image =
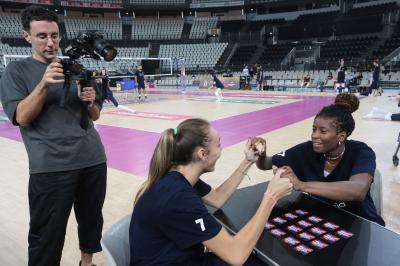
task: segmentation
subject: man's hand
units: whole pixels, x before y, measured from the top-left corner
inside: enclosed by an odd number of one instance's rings
[[[96,96],[96,91],[92,88],[94,87],[84,87],[81,91],[80,86],[78,83],[78,95],[81,100],[85,102],[94,103]]]
[[[41,81],[42,85],[45,87],[56,84],[60,84],[64,83],[64,78],[63,69],[61,64],[57,62],[53,62],[47,66],[46,70]]]
[[[282,173],[281,177],[288,178],[291,182],[293,185],[293,189],[300,191],[304,190],[303,189],[304,184],[305,183],[298,179],[298,178],[291,168],[290,166],[283,166],[282,168],[284,172]],[[275,165],[271,168],[273,169],[273,172],[275,175],[278,169]]]

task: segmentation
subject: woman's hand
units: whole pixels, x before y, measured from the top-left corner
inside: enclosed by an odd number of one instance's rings
[[[255,162],[257,161],[259,157],[258,150],[253,147],[252,144],[252,138],[249,138],[246,143],[245,149],[244,151],[246,160],[247,160],[251,162]]]
[[[281,168],[275,171],[274,177],[270,180],[267,190],[267,192],[274,196],[277,200],[288,195],[292,192],[293,188],[293,184],[292,184],[290,179],[288,178],[283,177],[284,169]]]
[[[284,166],[281,168],[283,171],[281,175],[282,178],[288,178],[291,182],[293,185],[293,189],[300,191],[302,191],[303,185],[304,187],[304,182],[300,181],[290,166]],[[278,170],[279,169],[275,166],[272,167],[274,174],[276,174]]]
[[[251,145],[252,149],[253,149],[257,152],[258,156],[262,156],[265,157],[266,155],[266,140],[262,138],[258,137],[252,137],[251,140]]]

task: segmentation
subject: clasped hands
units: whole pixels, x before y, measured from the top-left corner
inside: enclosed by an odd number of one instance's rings
[[[247,140],[245,151],[244,150],[247,161],[256,162],[261,156],[261,160],[266,157],[266,140],[262,138],[258,137],[252,137]],[[302,190],[305,183],[298,179],[298,178],[290,166],[284,166],[280,167],[283,171],[280,178],[288,178],[293,185],[294,190]],[[272,168],[274,175],[279,168],[277,166],[273,166]]]

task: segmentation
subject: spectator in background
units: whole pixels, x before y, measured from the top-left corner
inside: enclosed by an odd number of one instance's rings
[[[311,79],[309,73],[307,73],[307,74],[303,79],[301,86],[301,88],[305,87],[308,88],[310,84]]]

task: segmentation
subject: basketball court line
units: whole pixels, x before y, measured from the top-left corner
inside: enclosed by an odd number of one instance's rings
[[[177,120],[181,120],[190,118],[192,116],[181,115],[171,114],[167,114],[150,112],[146,112],[134,111],[136,112],[125,110],[114,110],[110,111],[106,111],[101,113],[103,114],[121,116],[125,116],[136,117],[153,119],[162,120],[172,120],[170,121]]]
[[[257,100],[239,99],[235,99],[225,98],[221,100],[218,102],[229,103],[235,103],[254,104],[267,105],[279,103],[279,101],[269,101]],[[191,98],[188,100],[194,101],[211,102],[215,102],[218,100],[215,98]]]

